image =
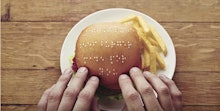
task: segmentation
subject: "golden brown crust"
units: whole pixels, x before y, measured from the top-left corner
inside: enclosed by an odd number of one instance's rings
[[[120,74],[129,72],[129,69],[134,66],[140,66],[141,59],[140,44],[138,36],[135,29],[134,30],[132,26],[118,23],[100,23],[92,25],[91,25],[84,29],[80,35],[77,41],[76,48],[76,53],[75,57],[76,59],[76,63],[78,67],[84,66],[88,68],[89,70],[89,74],[98,76],[100,79],[101,84],[107,87],[112,89],[119,88],[118,85],[118,78]]]

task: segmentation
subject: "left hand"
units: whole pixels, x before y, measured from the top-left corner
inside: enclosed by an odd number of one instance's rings
[[[88,111],[92,110],[95,111],[99,111],[97,104],[97,102],[94,96],[95,93],[99,83],[99,79],[98,78],[94,76],[90,77],[86,83],[87,84],[84,84],[86,80],[88,73],[88,69],[84,67],[79,68],[79,69],[74,77],[72,77],[72,71],[71,69],[63,71],[65,73],[61,75],[56,84],[55,84],[44,92],[38,104],[39,110],[40,111]]]

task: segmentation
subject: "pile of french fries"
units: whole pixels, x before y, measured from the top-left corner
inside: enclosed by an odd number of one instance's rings
[[[133,26],[136,30],[139,37],[143,44],[142,53],[142,70],[148,70],[153,73],[156,74],[156,72],[158,68],[163,69],[165,69],[165,63],[163,58],[161,57],[160,52],[162,52],[165,57],[167,54],[167,50],[165,45],[163,41],[158,33],[154,27],[150,24],[145,21],[141,16],[131,15],[129,16],[124,18],[118,21],[121,23],[126,24],[132,24]]]

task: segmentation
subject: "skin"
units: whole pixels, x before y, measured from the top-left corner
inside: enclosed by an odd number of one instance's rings
[[[75,76],[72,79],[72,70],[69,69],[63,72],[65,73],[61,75],[56,84],[55,84],[44,92],[38,104],[39,111],[88,111],[92,110],[96,111],[99,111],[96,100],[94,97],[94,95],[99,83],[99,79],[97,77],[93,76],[89,78],[87,82],[86,83],[87,74],[88,76],[88,71],[85,67],[81,67],[77,72]]]
[[[173,81],[164,75],[157,76],[148,72],[142,72],[139,68],[133,67],[130,71],[130,77],[126,74],[122,74],[119,78],[119,83],[125,103],[126,103],[125,108],[124,106],[123,111],[146,111],[144,110],[151,111],[181,111],[182,107],[181,99],[182,95],[181,93]],[[79,68],[79,69],[74,77],[72,77],[72,70],[67,70],[61,75],[56,84],[52,86],[44,92],[38,104],[39,111],[100,111],[97,104],[97,101],[94,95],[98,87],[99,81],[98,77],[92,76],[87,81],[88,71],[89,70],[84,67]],[[157,97],[155,96],[154,91],[157,93]]]
[[[121,88],[122,92],[124,98],[126,103],[126,107],[123,109],[126,111],[132,111],[135,109],[139,109],[135,111],[145,111],[143,110],[152,111],[181,111],[182,109],[182,102],[181,104],[182,99],[182,95],[181,93],[173,81],[165,76],[166,75],[160,75],[159,77],[147,71],[143,72],[139,69],[135,67],[130,70],[130,78],[129,76],[125,74],[120,76],[119,79],[119,84]],[[153,90],[155,90],[158,96],[159,97],[156,97]],[[145,107],[140,107],[143,102],[144,106]],[[137,88],[135,90],[134,86],[135,87]]]

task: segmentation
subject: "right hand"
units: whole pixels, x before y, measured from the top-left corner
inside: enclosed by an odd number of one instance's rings
[[[130,78],[127,74],[120,75],[119,80],[119,84],[122,91],[122,94],[126,104],[125,108],[122,110],[129,111],[144,111],[145,109],[148,111],[181,111],[182,109],[182,101],[181,103],[182,95],[181,93],[173,81],[165,76],[166,75],[160,75],[159,77],[147,71],[143,72],[139,69],[135,67],[130,70]],[[153,90],[155,90],[158,95],[158,97],[156,97]]]

